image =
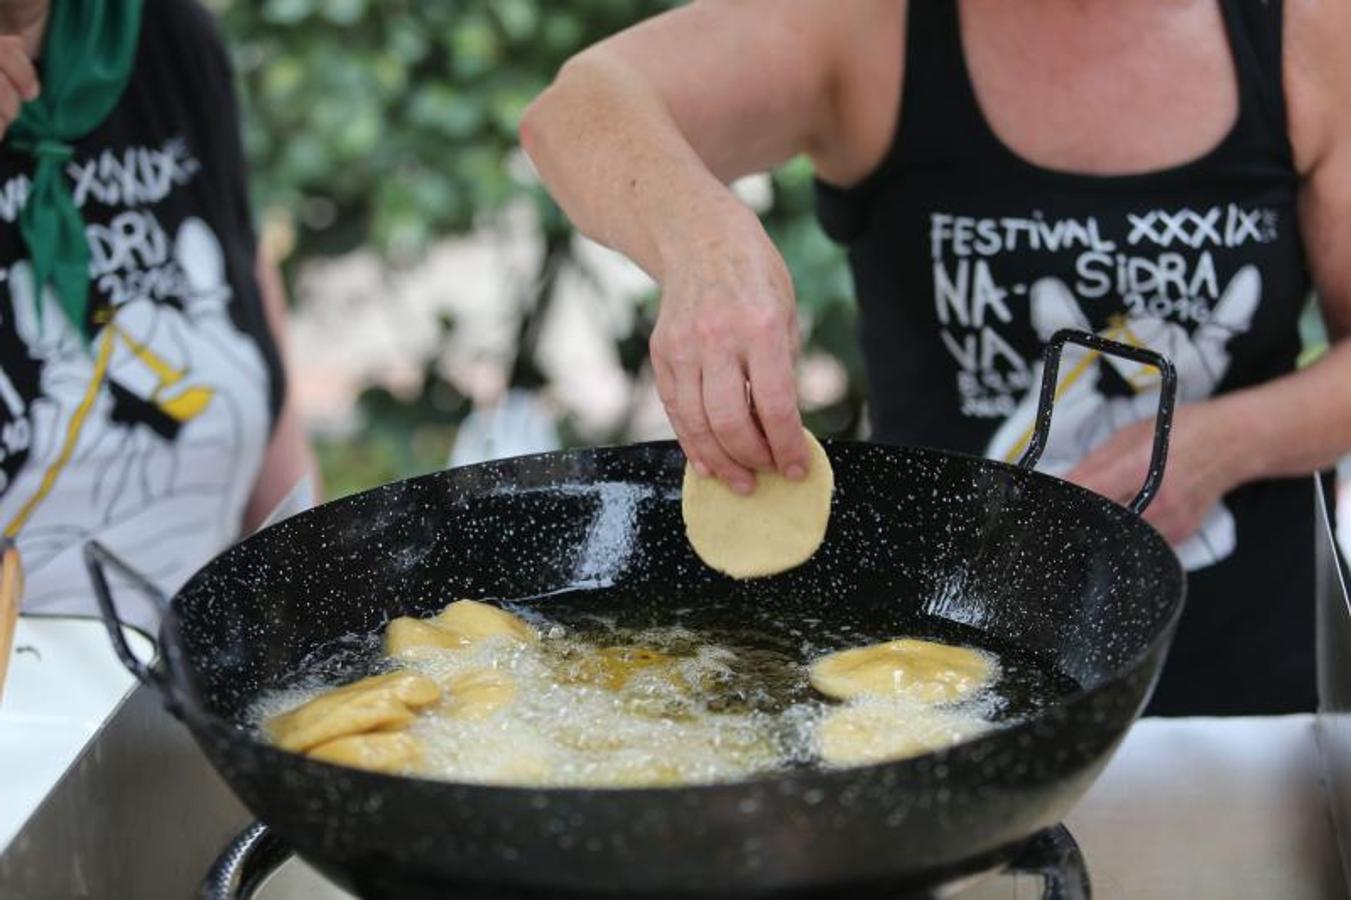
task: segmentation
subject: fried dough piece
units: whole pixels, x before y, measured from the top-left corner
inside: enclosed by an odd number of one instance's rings
[[[867,695],[883,697],[905,697],[920,703],[949,704],[963,700],[990,684],[995,674],[995,664],[988,654],[976,650],[930,641],[906,638],[837,652],[817,659],[810,668],[810,682],[817,690],[829,697],[844,700]]]
[[[404,659],[413,658],[431,649],[465,649],[487,638],[504,637],[528,643],[538,642],[538,635],[532,627],[511,613],[486,603],[472,600],[458,600],[445,607],[438,615],[425,619],[402,616],[393,620],[386,627],[384,643],[387,656]]]
[[[916,756],[949,746],[988,730],[990,724],[976,716],[957,714],[949,710],[883,701],[866,701],[833,708],[827,712],[820,724],[818,734],[820,757],[829,766],[845,767],[878,763]]]
[[[474,721],[485,719],[514,701],[518,692],[517,684],[511,676],[499,670],[487,668],[475,668],[460,673],[445,681],[447,694],[438,708],[440,712],[451,717]]]
[[[606,787],[659,787],[674,786],[682,783],[682,773],[678,765],[649,756],[644,758],[614,760],[607,764],[598,781]]]
[[[439,699],[441,692],[435,682],[424,676],[407,672],[394,672],[360,680],[328,692],[289,712],[277,716],[266,722],[265,729],[277,745],[292,752],[303,752],[339,737],[379,730],[387,731],[406,726],[413,718],[413,711],[429,705]]]
[[[331,740],[310,749],[307,755],[313,758],[338,765],[391,774],[403,773],[420,764],[423,757],[423,747],[417,739],[405,733],[377,733],[349,735]]]
[[[386,627],[384,645],[386,654],[391,657],[405,659],[416,656],[426,649],[459,649],[470,646],[470,641],[462,635],[439,627],[426,621],[410,617],[400,617],[390,621]]]
[[[472,600],[459,600],[450,604],[430,621],[438,627],[461,635],[471,643],[493,637],[504,636],[528,643],[536,643],[539,638],[534,629],[518,616],[490,604]]]

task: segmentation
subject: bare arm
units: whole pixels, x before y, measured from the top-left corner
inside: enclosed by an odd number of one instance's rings
[[[1288,0],[1286,16],[1286,81],[1291,137],[1303,182],[1299,200],[1300,225],[1332,347],[1320,360],[1298,372],[1232,396],[1231,402],[1261,430],[1252,452],[1253,476],[1298,475],[1331,465],[1351,449],[1351,59],[1345,48],[1351,37],[1351,6],[1339,0]]]
[[[525,114],[522,142],[555,197],[582,232],[632,257],[663,286],[663,302],[651,350],[659,390],[682,446],[696,468],[714,472],[743,491],[751,488],[753,470],[774,466],[792,477],[806,462],[791,370],[798,339],[792,287],[785,266],[753,215],[729,191],[723,182],[809,152],[823,173],[844,180],[866,169],[869,151],[881,152],[856,136],[885,131],[853,109],[849,60],[868,58],[869,35],[897,41],[901,4],[840,0],[724,0],[694,4],[643,23],[577,55]]]
[[[245,510],[243,529],[244,535],[254,531],[302,478],[311,478],[316,499],[320,491],[317,463],[294,401],[293,392],[289,390],[267,449],[259,475]],[[263,300],[264,312],[284,363],[289,355],[288,350],[284,288],[277,269],[259,252],[256,275]]]

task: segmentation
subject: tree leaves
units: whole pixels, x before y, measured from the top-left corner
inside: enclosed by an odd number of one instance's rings
[[[562,247],[572,228],[537,183],[509,164],[518,150],[516,133],[523,111],[572,53],[613,33],[677,4],[672,0],[377,0],[213,0],[234,52],[246,122],[245,140],[259,209],[288,211],[296,236],[295,259],[371,246],[395,263],[411,262],[439,237],[464,232],[519,200],[535,205],[542,239]],[[826,351],[840,360],[850,375],[851,389],[835,408],[814,412],[814,424],[828,435],[855,428],[862,402],[862,370],[854,335],[854,307],[843,252],[825,238],[815,223],[812,170],[803,159],[774,173],[772,205],[763,218],[787,260],[797,288],[807,351]],[[625,370],[638,373],[652,316],[651,308],[634,317],[633,333],[615,337]],[[367,411],[382,418],[389,412],[382,406]],[[424,403],[415,416],[436,414]]]
[[[471,228],[477,216],[490,215],[536,188],[508,176],[503,161],[514,151],[521,114],[568,57],[582,47],[673,4],[659,0],[579,0],[566,5],[527,0],[266,0],[262,3],[218,2],[249,102],[246,145],[253,164],[260,206],[293,208],[308,196],[324,195],[365,229],[365,239],[380,251],[405,258],[439,236]],[[330,243],[298,215],[298,254],[314,253]],[[354,222],[334,222],[326,227],[350,230]]]

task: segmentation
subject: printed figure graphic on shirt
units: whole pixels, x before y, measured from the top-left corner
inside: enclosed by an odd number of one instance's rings
[[[252,484],[242,482],[262,454],[262,446],[246,446],[239,423],[267,417],[267,385],[258,381],[264,368],[257,345],[232,323],[227,306],[233,300],[220,241],[203,220],[189,217],[180,224],[172,243],[173,288],[158,299],[146,295],[125,301],[84,348],[49,288],[40,320],[34,302],[31,269],[25,260],[12,266],[8,277],[16,329],[40,368],[41,391],[31,404],[32,442],[27,463],[0,497],[0,519],[8,532],[18,533],[27,570],[35,574],[65,554],[79,553],[86,538],[112,539],[131,563],[153,579],[182,565],[176,546],[200,547],[204,535],[217,535],[222,546],[238,532],[238,518]],[[79,565],[60,565],[51,570],[72,573],[72,585],[41,579],[45,592],[88,589]],[[64,501],[59,505],[42,502],[59,481]],[[71,497],[84,497],[83,506],[70,503]]]
[[[1062,476],[1121,428],[1155,416],[1161,376],[1155,368],[1071,345],[1065,347],[1058,374],[1056,403],[1047,448],[1037,468]],[[1157,317],[1119,317],[1099,333],[1102,337],[1157,351],[1175,363],[1178,379],[1178,403],[1196,402],[1212,396],[1230,365],[1229,340],[1249,330],[1261,296],[1261,275],[1254,265],[1242,267],[1226,286],[1207,320],[1189,333],[1183,326]],[[1035,283],[1029,292],[1031,321],[1043,343],[1061,328],[1093,330],[1069,287],[1057,278],[1044,278]],[[1235,519],[1222,501],[1209,512],[1197,534],[1175,549],[1186,570],[1194,570],[1216,563],[1233,553],[1236,543]],[[1032,433],[1040,391],[1035,387],[1026,393],[1015,412],[999,428],[985,451],[987,456],[1013,462],[1023,454]],[[1109,366],[1130,391],[1126,396],[1111,396],[1102,389],[1104,366]],[[1032,385],[1041,385],[1042,363],[1034,366]]]

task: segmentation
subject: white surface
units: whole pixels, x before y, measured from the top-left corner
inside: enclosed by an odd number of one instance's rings
[[[1085,855],[1096,900],[1320,900],[1347,896],[1322,790],[1311,716],[1268,718],[1204,719],[1146,719],[1137,723],[1106,770],[1066,821]],[[344,900],[348,897],[298,862],[288,863],[260,894],[260,900]],[[984,883],[960,895],[961,900],[1036,900],[1041,897],[1039,879],[1023,878]]]
[[[84,618],[20,616],[4,693],[0,701],[0,832],[0,850],[5,847],[101,726],[132,688],[134,680],[117,659],[102,621]],[[154,647],[142,634],[126,631],[134,650],[147,659]]]
[[[1267,718],[1142,720],[1133,729],[1110,765],[1066,821],[1085,854],[1097,898],[1229,900],[1340,898],[1348,896],[1322,786],[1322,768],[1317,756],[1312,715]]]

